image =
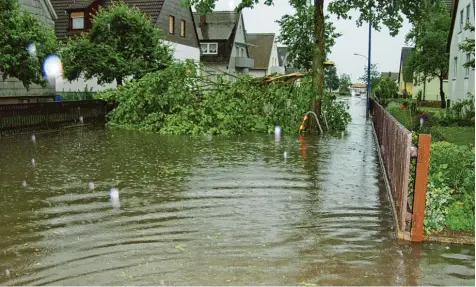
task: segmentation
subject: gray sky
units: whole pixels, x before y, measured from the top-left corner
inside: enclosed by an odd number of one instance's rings
[[[336,16],[330,15],[337,31],[343,34],[340,38],[338,38],[329,58],[336,63],[339,74],[344,73],[349,74],[354,82],[364,73],[364,67],[367,63],[365,58],[352,55],[356,53],[367,55],[368,45],[368,26],[357,27],[354,20],[337,20]],[[397,36],[393,37],[389,35],[389,30],[383,27],[380,32],[372,31],[372,63],[377,63],[379,72],[398,72],[400,59],[401,47],[405,46],[404,39],[405,35],[412,26],[405,20],[402,28]],[[248,9],[244,10],[244,15],[245,27],[249,33],[279,33],[279,26],[275,21],[280,19],[285,14],[293,14],[293,9],[289,4],[288,0],[274,0],[274,6],[268,6],[260,4],[253,9]],[[229,10],[234,9],[235,5],[240,0],[219,0],[215,10]],[[359,14],[356,12],[351,13],[353,19],[357,18]]]

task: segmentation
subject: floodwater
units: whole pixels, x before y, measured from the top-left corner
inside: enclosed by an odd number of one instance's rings
[[[396,242],[391,209],[383,183],[371,128],[365,121],[365,99],[349,98],[353,120],[346,133],[336,136],[300,138],[296,135],[285,135],[276,143],[272,135],[217,137],[162,136],[154,134],[93,128],[74,129],[36,135],[36,142],[31,142],[31,134],[0,140],[0,285],[416,285],[474,285],[475,267],[474,246],[439,244],[412,245]],[[110,188],[118,188],[120,207],[109,199]]]

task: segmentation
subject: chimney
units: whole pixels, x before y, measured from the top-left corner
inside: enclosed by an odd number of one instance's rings
[[[206,15],[201,15],[200,18],[200,25],[206,25]]]

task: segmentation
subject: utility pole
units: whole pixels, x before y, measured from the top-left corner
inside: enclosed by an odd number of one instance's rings
[[[369,26],[368,45],[368,56],[367,58],[368,62],[367,86],[367,93],[366,112],[366,117],[368,120],[369,116],[369,110],[371,87],[371,28],[371,21],[369,18]]]

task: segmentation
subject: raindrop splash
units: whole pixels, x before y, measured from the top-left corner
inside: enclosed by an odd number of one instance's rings
[[[286,159],[288,155],[289,154],[285,151],[283,155],[285,159]]]
[[[6,277],[10,277],[10,271],[7,269],[6,268],[4,272]]]
[[[79,117],[79,121],[82,125],[84,122],[83,116],[81,116]]]
[[[36,162],[34,158],[32,158],[31,161],[32,167],[35,167],[36,166]]]
[[[58,55],[54,54],[49,54],[44,60],[42,65],[43,73],[44,77],[48,80],[49,84],[54,87],[56,82],[56,79],[63,75],[63,69],[60,57]]]
[[[95,186],[93,182],[89,182],[88,185],[88,186],[90,190],[94,190]]]
[[[119,209],[120,207],[119,194],[119,190],[116,188],[111,188],[110,191],[109,196],[110,194],[110,199],[111,205],[112,205],[114,209]]]
[[[26,187],[27,185],[26,181],[24,179],[21,184],[22,187]]]
[[[31,140],[34,144],[36,141],[36,136],[34,135],[31,136]]]
[[[276,125],[274,129],[274,133],[275,141],[279,141],[281,136],[281,127],[278,125]]]
[[[37,55],[37,51],[36,46],[34,42],[29,42],[26,49],[27,49],[28,54],[32,57],[35,57]]]

